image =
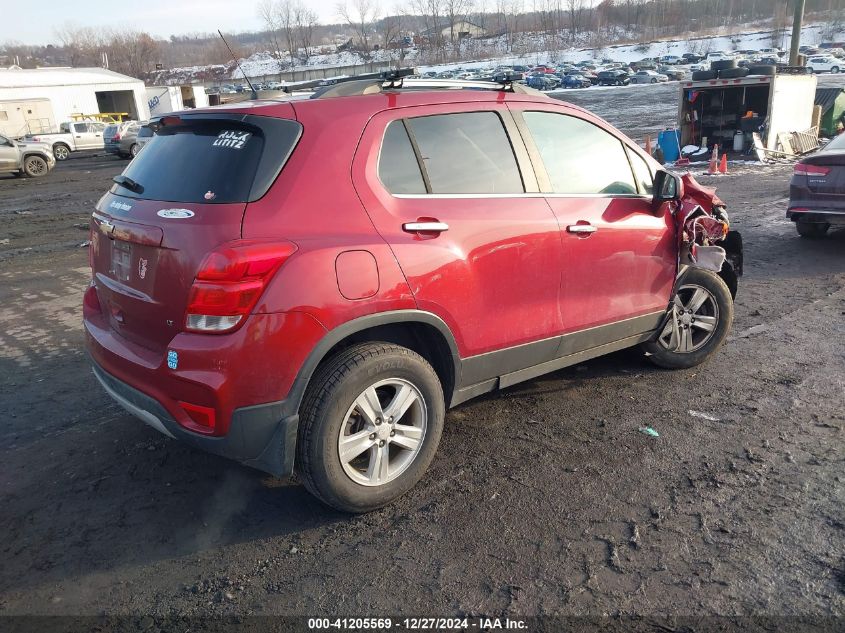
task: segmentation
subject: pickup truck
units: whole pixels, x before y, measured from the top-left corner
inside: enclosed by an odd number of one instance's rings
[[[26,139],[30,141],[48,143],[51,147],[56,160],[65,161],[73,151],[104,149],[103,135],[106,123],[95,121],[70,121],[61,124],[57,133],[41,133],[33,135],[27,135]]]
[[[55,161],[49,145],[45,143],[13,141],[0,134],[0,173],[12,173],[16,175],[25,175],[33,178],[46,175],[55,165]]]

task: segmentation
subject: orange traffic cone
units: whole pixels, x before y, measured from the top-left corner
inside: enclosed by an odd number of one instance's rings
[[[652,146],[651,139],[649,135],[648,134],[645,138],[645,152],[650,156],[652,156]]]
[[[708,170],[708,175],[715,175],[718,171],[718,144],[714,145]]]
[[[726,154],[723,154],[722,157],[719,167],[719,172],[722,174],[728,174],[727,159],[727,158]]]

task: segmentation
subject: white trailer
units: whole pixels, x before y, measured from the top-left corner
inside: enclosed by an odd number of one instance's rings
[[[813,112],[817,81],[814,75],[777,74],[770,76],[748,76],[741,78],[681,82],[679,110],[679,125],[681,145],[712,146],[716,142],[723,150],[733,150],[741,138],[743,151],[752,146],[752,134],[759,131],[765,149],[778,150],[778,135],[808,131],[813,126]]]
[[[185,85],[183,86],[155,86],[146,88],[150,114],[154,116],[187,109],[206,107],[210,104],[204,86],[198,85]]]

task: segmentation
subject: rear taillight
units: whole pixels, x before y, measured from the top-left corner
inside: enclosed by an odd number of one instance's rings
[[[829,174],[830,168],[818,165],[802,163],[797,163],[794,168],[794,175],[803,176],[825,176]]]
[[[202,263],[191,288],[185,321],[185,330],[208,333],[224,333],[236,328],[253,309],[272,277],[297,248],[294,244],[287,242],[267,242],[237,241],[226,244],[209,254]]]
[[[114,141],[118,141],[121,140],[121,135],[118,133],[112,137],[113,142]]]

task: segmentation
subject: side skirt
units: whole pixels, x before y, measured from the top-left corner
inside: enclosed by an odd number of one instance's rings
[[[449,406],[454,406],[480,395],[513,385],[576,364],[648,341],[658,329],[666,316],[663,311],[616,323],[491,353],[466,359],[461,362],[463,381],[469,380],[471,384],[455,389]],[[533,355],[534,364],[525,361]]]

